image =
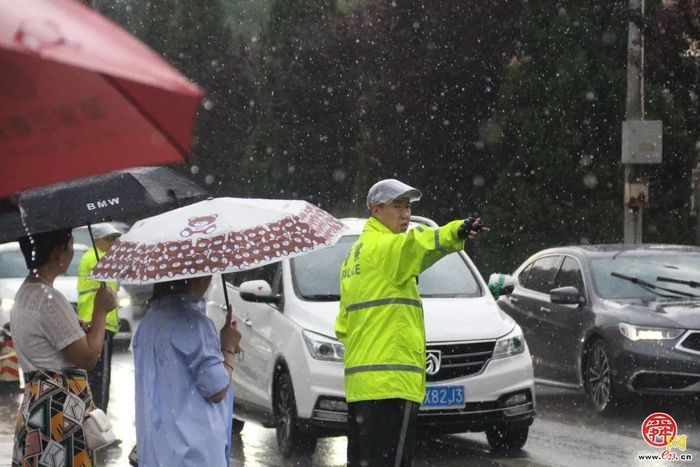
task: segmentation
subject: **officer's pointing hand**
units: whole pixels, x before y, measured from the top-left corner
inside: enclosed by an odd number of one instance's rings
[[[458,230],[458,237],[464,239],[464,238],[475,239],[480,232],[490,232],[490,228],[482,225],[480,218],[474,218],[470,217],[465,219],[463,223]]]

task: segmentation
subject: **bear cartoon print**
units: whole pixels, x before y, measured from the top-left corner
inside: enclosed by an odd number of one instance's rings
[[[195,234],[209,234],[216,230],[215,220],[219,216],[216,214],[206,216],[192,217],[188,219],[188,226],[183,229],[180,233],[181,236],[187,238]]]

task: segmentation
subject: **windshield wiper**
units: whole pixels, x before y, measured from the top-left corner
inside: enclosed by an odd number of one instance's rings
[[[679,296],[692,297],[699,297],[696,295],[672,289],[661,287],[633,276],[629,276],[612,271],[610,274],[611,276],[626,280],[639,286],[652,293],[665,298],[678,298]],[[676,295],[668,295],[657,291],[657,290],[661,290],[675,294]]]
[[[684,280],[659,276],[655,280],[660,281],[674,283],[678,284],[685,285],[692,288],[700,288],[700,282],[698,282],[691,280]]]
[[[302,295],[302,298],[306,300],[315,301],[336,301],[340,300],[340,296],[336,294],[311,294],[309,295]]]

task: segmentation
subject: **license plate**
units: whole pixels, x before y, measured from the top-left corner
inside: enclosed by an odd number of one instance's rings
[[[464,386],[430,386],[426,388],[426,394],[421,408],[429,410],[431,409],[450,408],[461,408],[465,406],[465,401]]]

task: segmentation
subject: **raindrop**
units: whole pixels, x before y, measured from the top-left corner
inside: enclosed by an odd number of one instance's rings
[[[605,31],[601,37],[602,42],[605,44],[613,44],[616,40],[616,34],[612,31]]]
[[[396,104],[396,110],[399,114],[403,112],[405,108],[405,106],[401,104]]]
[[[420,23],[417,21],[415,21],[412,26],[414,30],[415,29],[416,30],[420,28]]]
[[[215,179],[216,178],[212,175],[207,175],[205,178],[205,182],[206,184],[210,184],[214,183]]]
[[[332,175],[334,181],[339,182],[339,183],[344,181],[347,177],[347,175],[346,171],[340,168],[339,168],[335,170],[334,171]]]
[[[200,169],[199,168],[197,165],[193,165],[190,169],[191,173],[194,174],[198,174]]]
[[[583,183],[585,187],[589,189],[593,189],[597,186],[598,182],[597,178],[595,174],[589,173],[590,174],[586,174],[583,178]]]
[[[479,187],[483,187],[485,184],[485,180],[483,176],[477,175],[473,178],[472,182],[474,186]]]
[[[596,97],[594,92],[592,91],[588,91],[585,95],[586,100],[591,101],[593,101],[595,98]]]
[[[210,99],[204,99],[203,104],[202,104],[205,110],[211,110],[214,106],[214,104],[212,100]]]

